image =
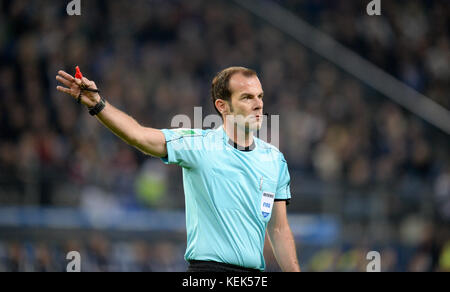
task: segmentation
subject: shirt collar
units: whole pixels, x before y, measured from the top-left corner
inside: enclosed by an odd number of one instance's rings
[[[232,146],[234,148],[240,151],[247,152],[253,151],[256,147],[255,138],[253,140],[252,144],[246,147],[241,146],[237,144],[230,138],[228,136],[222,124],[220,127],[220,129],[223,133],[224,141],[225,142]]]
[[[230,139],[228,139],[228,143],[236,149],[242,151],[247,152],[251,151],[255,149],[255,140],[254,138],[252,144],[246,147],[241,146],[236,143]]]

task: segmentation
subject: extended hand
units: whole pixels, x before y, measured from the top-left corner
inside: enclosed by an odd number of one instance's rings
[[[93,90],[97,89],[95,82],[91,81],[84,77],[80,80],[75,78],[62,70],[58,71],[58,75],[55,79],[67,87],[57,86],[57,90],[64,93],[71,95],[74,99],[78,99],[81,91],[81,103],[88,107],[92,107],[96,105],[101,99],[98,93],[93,91],[85,90],[81,90],[87,88]]]

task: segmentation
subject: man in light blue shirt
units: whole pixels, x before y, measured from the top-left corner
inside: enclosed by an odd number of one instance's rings
[[[185,258],[190,264],[188,271],[263,271],[265,267],[263,252],[266,229],[278,263],[283,271],[300,271],[293,237],[287,220],[286,206],[291,197],[289,185],[290,179],[287,164],[282,153],[275,147],[255,137],[254,133],[261,128],[263,117],[263,92],[261,84],[255,72],[244,67],[230,67],[218,73],[212,83],[211,93],[215,108],[222,117],[224,125],[214,130],[189,129],[159,130],[142,126],[129,116],[115,108],[99,96],[95,83],[85,78],[79,80],[62,71],[58,72],[57,80],[64,84],[67,88],[59,86],[58,90],[69,94],[76,98],[81,97],[81,102],[91,109],[96,109],[94,115],[107,127],[126,142],[145,153],[162,159],[166,163],[182,166],[186,206],[187,247]]]

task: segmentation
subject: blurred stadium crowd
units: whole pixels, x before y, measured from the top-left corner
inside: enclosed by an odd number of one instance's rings
[[[387,270],[433,271],[450,269],[450,138],[396,105],[260,20],[231,3],[222,1],[83,1],[81,17],[67,17],[64,1],[0,0],[0,206],[57,206],[104,209],[110,207],[180,209],[184,204],[180,170],[143,155],[115,137],[71,99],[56,92],[55,73],[62,68],[71,73],[78,64],[85,75],[96,82],[107,100],[145,125],[157,128],[170,128],[171,118],[180,113],[193,117],[193,106],[202,106],[204,116],[214,112],[209,96],[210,82],[215,73],[231,65],[247,66],[258,71],[265,93],[265,107],[270,114],[280,114],[280,147],[287,159],[291,171],[293,197],[289,212],[334,214],[343,225],[341,240],[334,246],[306,248],[300,241],[298,253],[305,270],[327,271],[336,270],[365,270],[363,251],[382,245],[386,255]],[[300,1],[277,1],[377,65],[448,109],[450,105],[449,90],[449,4],[445,1],[383,1],[383,17],[367,17],[365,8],[347,1],[304,0]],[[182,243],[119,242],[95,236],[91,241],[75,243],[92,256],[89,270],[183,270]],[[71,243],[18,242],[2,237],[0,232],[0,270],[65,270],[56,259]],[[277,266],[269,262],[269,271]]]
[[[0,272],[10,271],[15,272],[23,271],[30,272],[65,272],[68,261],[62,260],[66,258],[67,253],[74,250],[80,252],[81,264],[81,271],[98,272],[175,272],[186,271],[187,265],[183,258],[185,248],[184,244],[176,244],[171,241],[164,241],[153,243],[145,241],[130,241],[112,242],[105,237],[97,234],[83,241],[65,241],[59,244],[55,244],[55,242],[19,243],[0,244]]]

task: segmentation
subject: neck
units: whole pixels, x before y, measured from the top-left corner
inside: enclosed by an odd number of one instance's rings
[[[232,123],[228,123],[225,121],[223,126],[225,131],[230,139],[236,144],[239,146],[244,147],[249,147],[253,142],[253,131],[246,131],[246,130],[239,127],[236,124]]]

